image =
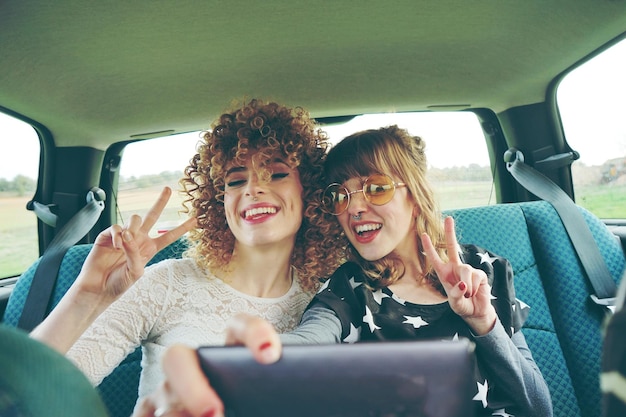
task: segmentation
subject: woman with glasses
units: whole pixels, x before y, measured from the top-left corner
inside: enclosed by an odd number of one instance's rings
[[[453,219],[447,216],[442,223],[438,205],[426,177],[425,141],[395,126],[356,133],[346,138],[330,151],[325,166],[326,178],[332,182],[322,194],[322,208],[335,216],[349,242],[347,249],[347,262],[334,273],[314,299],[298,330],[281,338],[283,343],[301,343],[312,340],[308,335],[315,334],[319,342],[332,340],[344,342],[387,340],[467,338],[475,342],[479,368],[474,399],[478,415],[490,415],[497,411],[504,415],[546,416],[552,413],[548,389],[520,330],[528,314],[528,307],[515,298],[512,267],[507,260],[475,245],[459,245],[456,239]],[[332,312],[333,327],[320,322],[317,311]]]
[[[453,218],[442,218],[426,176],[427,166],[424,141],[395,126],[364,131],[351,135],[330,150],[325,165],[325,176],[331,183],[322,194],[322,208],[335,216],[349,243],[346,248],[347,261],[326,281],[305,312],[301,323],[295,331],[278,336],[265,321],[252,317],[239,317],[239,324],[233,326],[230,341],[247,344],[260,362],[272,362],[279,356],[281,344],[323,343],[383,340],[411,340],[422,339],[455,340],[462,337],[475,341],[477,358],[476,389],[473,398],[477,415],[518,416],[552,416],[552,408],[549,391],[520,330],[529,307],[517,300],[514,293],[512,268],[507,260],[474,245],[459,245],[456,239]],[[198,367],[191,353],[183,348],[173,350],[164,363],[169,370],[170,391],[181,392],[177,381],[183,381],[178,372]],[[200,401],[205,407],[222,409],[217,396],[205,394]],[[197,405],[188,394],[179,395],[180,403]],[[188,365],[174,369],[170,362]],[[213,392],[205,385],[198,384],[204,392]]]

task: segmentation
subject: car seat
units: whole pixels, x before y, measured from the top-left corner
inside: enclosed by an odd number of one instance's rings
[[[602,325],[606,310],[592,302],[590,296],[592,289],[560,218],[553,206],[545,201],[503,204],[448,211],[455,219],[459,242],[474,243],[508,259],[511,263],[515,274],[516,297],[531,307],[529,316],[522,330],[535,359],[545,378],[551,393],[555,417],[597,417],[601,415],[601,396],[599,380],[602,346]],[[620,243],[602,222],[590,212],[579,207],[599,247],[601,253],[615,281],[619,281],[626,262]]]

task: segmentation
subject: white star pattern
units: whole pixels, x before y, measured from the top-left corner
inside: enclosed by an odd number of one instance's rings
[[[485,380],[484,385],[477,381],[478,392],[473,398],[473,400],[480,401],[482,402],[483,408],[487,408],[487,400],[488,382],[489,381]]]
[[[373,331],[381,328],[375,324],[374,321],[373,316],[370,309],[366,305],[366,313],[364,317],[363,318],[363,322],[369,325],[370,331],[371,333],[375,332]]]
[[[491,256],[486,252],[482,253],[478,253],[478,254],[481,259],[481,264],[483,263],[487,263],[491,264],[498,258],[493,257],[489,257]]]
[[[379,289],[376,291],[371,293],[374,299],[378,304],[379,305],[381,305],[382,301],[383,298],[388,297],[390,296],[388,295],[381,290],[383,289]]]
[[[318,291],[318,294],[322,292],[328,288],[330,281],[331,280],[326,280],[323,284]]]
[[[353,289],[363,284],[360,282],[356,282],[354,276],[350,278],[349,282],[351,286],[352,290]]]
[[[419,334],[439,324],[434,320],[432,324],[422,317],[426,316],[431,320],[430,311],[419,306],[415,306],[410,302],[383,288],[369,291],[370,295],[363,298],[351,295],[360,287],[367,288],[360,274],[346,275],[337,277],[342,280],[342,284],[336,287],[339,282],[332,283],[332,290],[330,280],[323,281],[318,292],[322,298],[329,297],[328,300],[343,309],[345,305],[345,300],[352,300],[356,305],[364,314],[359,325],[350,323],[350,319],[343,321],[349,325],[348,331],[340,342],[351,344],[359,342],[362,338],[369,339],[386,336],[382,334],[401,324],[408,326],[402,326],[404,331],[413,333],[409,325]],[[474,379],[476,386],[472,400],[480,403],[487,414],[493,417],[514,417],[501,403],[498,410],[494,406],[489,380],[482,377],[483,381]],[[488,278],[494,271],[492,265],[500,258],[492,256],[488,251],[475,251],[469,250],[468,254],[472,260],[471,264],[487,271]],[[496,278],[496,287],[502,290],[502,298],[510,302],[509,311],[517,312],[531,307],[517,299],[512,301],[506,292],[508,281],[501,283]],[[451,331],[441,335],[441,340],[450,341],[459,341],[462,337],[462,332]],[[385,307],[389,307],[396,310],[394,324],[388,324]],[[496,304],[501,294],[492,287],[489,296],[492,303]],[[460,250],[461,262],[466,258]],[[514,326],[512,322],[507,322],[507,327]],[[340,300],[344,300],[344,306],[340,306]],[[381,327],[377,322],[386,325]],[[385,297],[392,299],[384,301]],[[511,333],[515,330],[511,327]],[[497,273],[494,278],[498,277]]]
[[[359,340],[360,330],[355,327],[351,322],[350,325],[350,331],[349,333],[343,341],[343,342],[348,343],[355,343]]]
[[[425,321],[421,318],[421,316],[414,317],[408,316],[404,316],[406,320],[402,324],[406,323],[410,324],[416,329],[420,328],[420,327],[428,325],[429,323]]]
[[[530,307],[529,305],[520,300],[516,298],[516,299],[519,303],[521,307],[522,310],[527,309],[531,308]]]

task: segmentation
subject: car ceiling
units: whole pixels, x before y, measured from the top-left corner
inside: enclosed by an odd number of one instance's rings
[[[151,136],[152,132],[171,131],[178,133],[208,128],[210,121],[227,108],[233,100],[260,97],[306,108],[317,118],[375,112],[489,107],[497,112],[513,107],[545,101],[546,89],[553,79],[576,62],[624,34],[626,27],[626,0],[600,1],[566,0],[560,1],[457,0],[419,1],[203,1],[35,1],[11,0],[0,2],[0,106],[38,122],[51,132],[58,146],[90,146],[103,149],[113,142]]]

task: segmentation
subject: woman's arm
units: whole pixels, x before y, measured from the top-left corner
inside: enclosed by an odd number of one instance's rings
[[[489,396],[489,404],[492,409],[505,408],[507,412],[517,416],[526,416],[547,417],[552,416],[553,412],[550,392],[540,371],[536,364],[528,347],[523,334],[519,331],[509,337],[498,320],[493,330],[485,335],[475,337],[476,347],[476,355],[487,378],[492,381],[497,390],[497,396]],[[510,408],[513,403],[514,410]]]
[[[284,345],[307,344],[325,344],[340,343],[341,339],[342,327],[341,322],[333,310],[326,307],[320,303],[316,303],[305,310],[299,326],[291,332],[280,335],[280,339]]]
[[[133,215],[126,226],[114,225],[99,234],[76,280],[56,307],[41,324],[31,332],[31,336],[49,345],[64,355],[100,314],[116,300],[143,275],[145,265],[157,252],[176,240],[195,226],[195,219],[190,219],[170,231],[155,238],[149,237],[149,231],[158,219],[171,194],[171,189],[165,187],[159,198],[143,220],[137,215]]]

